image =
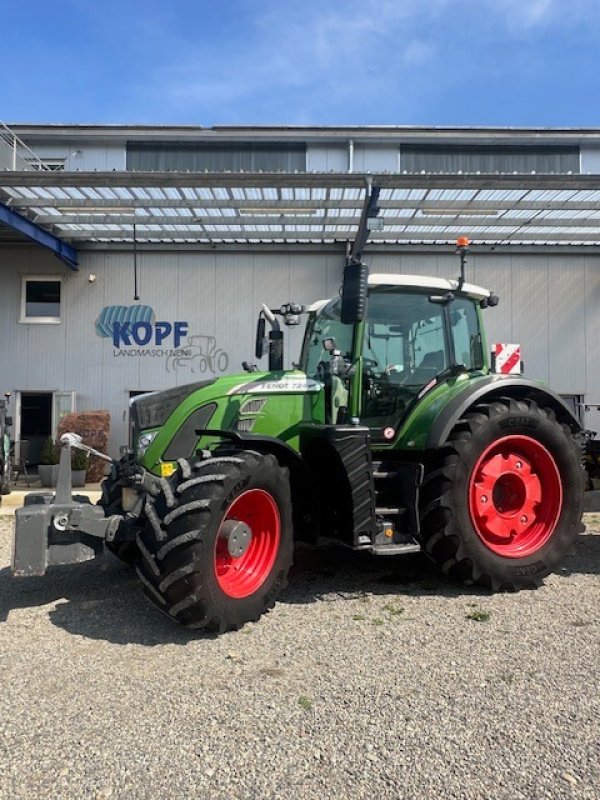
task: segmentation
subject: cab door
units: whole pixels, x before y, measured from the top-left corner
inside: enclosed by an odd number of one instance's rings
[[[361,423],[371,428],[373,442],[393,441],[402,420],[414,402],[421,389],[448,366],[448,352],[443,307],[429,301],[429,295],[392,286],[370,292],[368,310],[363,329],[362,362]]]

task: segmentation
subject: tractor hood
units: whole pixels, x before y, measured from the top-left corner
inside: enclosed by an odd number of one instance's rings
[[[168,390],[149,393],[133,398],[130,404],[130,413],[132,422],[138,430],[148,429],[163,425],[176,407],[187,397],[200,389],[214,384],[215,380],[188,384]]]
[[[131,446],[142,466],[156,473],[164,473],[163,464],[172,464],[180,458],[190,458],[199,446],[205,447],[216,441],[216,437],[200,436],[196,432],[203,429],[250,433],[278,438],[295,448],[299,449],[298,428],[300,423],[305,421],[324,422],[324,399],[323,385],[299,370],[294,371],[241,373],[140,396],[131,402]]]

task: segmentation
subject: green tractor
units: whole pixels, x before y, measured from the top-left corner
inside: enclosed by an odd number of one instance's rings
[[[561,563],[582,527],[583,486],[579,424],[559,397],[534,380],[490,373],[481,310],[498,302],[488,290],[464,282],[465,243],[461,243],[461,277],[456,280],[400,275],[369,275],[357,247],[347,260],[341,297],[315,303],[308,310],[290,303],[276,310],[263,306],[257,326],[256,357],[268,356],[268,371],[245,363],[246,372],[138,397],[130,405],[130,449],[112,468],[97,507],[70,496],[69,457],[71,445],[83,447],[74,434],[64,436],[57,496],[32,495],[17,513],[13,569],[16,575],[43,574],[49,564],[83,560],[107,548],[136,568],[145,593],[156,607],[184,626],[220,632],[235,629],[269,610],[286,584],[296,542],[328,539],[350,548],[383,556],[422,551],[441,571],[466,584],[511,591],[536,586]],[[280,322],[296,326],[306,314],[306,328],[299,363],[291,370],[283,370],[283,333]]]

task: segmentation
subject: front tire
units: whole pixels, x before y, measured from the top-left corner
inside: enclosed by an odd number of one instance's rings
[[[107,517],[116,514],[125,515],[121,502],[122,498],[122,483],[118,477],[116,468],[113,467],[109,476],[104,479],[101,485],[101,497],[98,503],[103,509]],[[138,548],[134,541],[109,542],[105,541],[105,547],[120,560],[128,566],[132,567],[138,559]]]
[[[256,620],[273,606],[280,591],[285,587],[293,553],[293,535],[288,470],[281,467],[273,455],[244,451],[228,451],[197,462],[180,461],[177,473],[162,484],[162,491],[146,505],[147,524],[137,540],[140,557],[137,568],[146,596],[162,611],[186,627],[221,632],[238,628],[246,622]]]
[[[558,422],[552,409],[538,407],[534,401],[500,398],[472,408],[451,432],[447,446],[436,463],[428,470],[421,493],[421,532],[423,551],[442,571],[468,584],[478,584],[494,590],[515,590],[539,585],[560,563],[573,546],[577,534],[582,530],[581,519],[583,508],[583,474],[580,451],[568,427]]]

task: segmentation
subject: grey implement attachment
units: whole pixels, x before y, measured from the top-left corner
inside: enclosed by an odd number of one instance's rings
[[[88,498],[72,494],[71,471],[71,440],[62,437],[59,473],[55,495],[47,493],[31,493],[26,496],[24,506],[16,511],[12,563],[12,571],[15,576],[44,575],[49,565],[55,565],[82,562],[93,558],[103,552],[103,539],[111,539],[123,518],[119,516],[106,517],[102,508],[91,504]]]

